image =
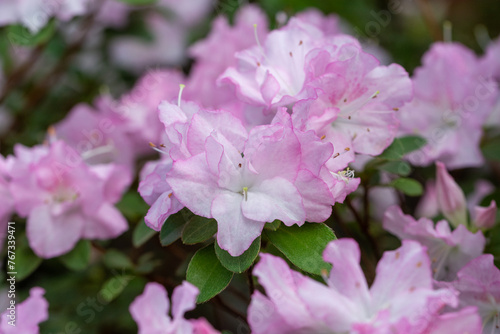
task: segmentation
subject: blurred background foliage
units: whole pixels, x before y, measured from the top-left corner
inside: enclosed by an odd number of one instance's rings
[[[25,299],[31,286],[44,286],[50,306],[50,320],[41,325],[42,333],[135,333],[137,328],[128,311],[129,303],[141,293],[147,280],[156,280],[167,286],[170,291],[184,279],[188,261],[199,247],[183,245],[179,240],[166,247],[161,247],[158,234],[143,228],[142,220],[148,208],[137,193],[137,181],[118,205],[129,221],[131,229],[117,239],[104,242],[82,241],[74,251],[60,258],[39,261],[28,248],[23,233],[22,219],[15,216],[18,240],[17,262],[22,271],[18,281],[19,300]],[[116,66],[110,57],[108,45],[115,38],[122,36],[136,36],[150,42],[153,38],[144,25],[144,13],[151,9],[145,7],[132,13],[128,24],[121,29],[105,28],[98,39],[90,33],[88,17],[77,18],[69,24],[61,24],[53,20],[35,36],[28,35],[25,28],[18,26],[0,28],[0,55],[4,76],[8,83],[0,97],[0,109],[4,114],[0,122],[0,150],[3,156],[11,154],[15,143],[32,146],[43,142],[48,127],[64,118],[73,106],[79,103],[91,103],[101,92],[109,92],[116,98],[131,88],[141,74]],[[289,16],[312,6],[327,14],[337,14],[345,23],[346,29],[368,45],[378,45],[386,52],[387,61],[401,64],[411,74],[432,42],[442,39],[442,26],[445,21],[452,22],[454,39],[481,54],[490,39],[498,38],[500,31],[500,0],[469,1],[465,0],[393,0],[264,0],[255,2],[267,12],[273,28],[279,26],[274,18],[285,15]],[[236,333],[248,333],[244,318],[250,295],[245,274],[235,276],[230,286],[218,297],[190,312],[188,316],[204,316],[220,329],[228,329]],[[211,19],[218,15],[227,15],[231,20],[238,8],[248,2],[241,0],[222,0],[217,3],[208,17],[189,32],[189,44],[203,37],[209,32]],[[412,177],[423,180],[434,174],[432,169],[419,169]],[[467,171],[458,171],[459,175],[472,185],[474,180]],[[189,74],[191,60],[175,65]],[[344,233],[362,237],[357,225],[353,225],[352,230]],[[390,248],[397,241],[384,236],[383,244]],[[374,261],[364,261],[366,271],[374,270]],[[335,214],[340,215],[348,209],[340,206]],[[171,64],[151,64],[154,69]],[[334,227],[340,236],[344,234],[340,227]],[[492,195],[500,203],[498,192]],[[335,216],[327,224],[334,224]],[[373,229],[380,229],[380,225],[375,225]],[[280,251],[267,249],[270,253]]]

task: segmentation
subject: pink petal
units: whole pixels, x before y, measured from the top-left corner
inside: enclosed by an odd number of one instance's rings
[[[133,318],[137,323],[139,330],[138,334],[161,334],[171,328],[171,320],[168,315],[169,307],[169,302],[166,290],[163,286],[157,283],[152,282],[147,284],[142,294],[135,298],[135,299],[130,305],[129,310]]]
[[[156,231],[160,231],[163,224],[170,215],[175,213],[181,210],[184,206],[170,193],[166,192],[161,195],[153,204],[148,211],[148,212],[144,219],[147,226],[151,228]]]
[[[217,183],[217,178],[208,167],[205,154],[199,154],[184,161],[180,160],[174,162],[172,169],[167,175],[166,179],[180,203],[188,208],[195,214],[208,218],[212,218],[211,208],[212,202],[221,191]]]
[[[70,211],[54,217],[51,212],[51,207],[47,205],[42,205],[34,208],[28,217],[27,224],[27,235],[30,246],[35,253],[40,257],[45,258],[50,258],[64,254],[71,250],[82,236],[83,229],[86,223],[86,217],[79,211]]]
[[[434,321],[427,333],[430,334],[458,334],[477,333],[481,333],[483,329],[481,319],[477,312],[477,309],[473,307],[468,307],[456,312],[443,314],[439,316],[437,320]]]
[[[128,224],[121,212],[112,205],[108,203],[104,203],[95,214],[95,216],[87,218],[83,227],[82,237],[88,239],[108,239],[117,237],[128,229]]]
[[[172,297],[172,315],[174,319],[179,318],[183,318],[186,312],[192,310],[196,307],[196,299],[199,293],[198,288],[186,281],[184,281],[181,286],[176,287],[173,292]]]
[[[370,289],[374,305],[382,306],[391,301],[391,299],[399,294],[419,288],[432,289],[432,273],[430,265],[430,261],[425,248],[415,241],[404,240],[401,247],[394,251],[386,251],[377,266],[377,274],[374,282]]]
[[[226,250],[233,256],[238,256],[244,253],[249,248],[252,243],[261,233],[264,225],[266,221],[260,222],[249,219],[244,216],[241,208],[243,199],[243,195],[228,191],[223,191],[213,200],[211,213],[216,220],[218,225],[217,242],[222,249]]]
[[[256,334],[265,334],[269,333],[282,334],[291,333],[294,328],[286,322],[287,316],[283,317],[277,310],[282,304],[281,303],[276,305],[269,299],[263,295],[259,291],[255,291],[252,297],[248,310],[247,320],[253,333]]]
[[[312,323],[312,315],[301,300],[298,294],[299,291],[296,285],[296,280],[306,280],[308,279],[292,271],[283,259],[267,254],[260,254],[260,260],[253,270],[253,274],[258,277],[260,283],[265,289],[270,299],[276,307],[276,311],[285,322],[293,328],[302,328]],[[265,319],[264,322],[269,323],[270,321]]]
[[[363,272],[359,264],[360,258],[360,251],[359,247],[355,241],[351,239],[339,239],[329,243],[323,253],[323,257],[327,262],[332,263],[333,266],[329,276],[328,282],[329,286],[359,305],[370,305],[370,296],[367,283]]]
[[[241,210],[244,216],[249,219],[262,222],[271,222],[277,219],[283,221],[286,225],[301,224],[305,221],[305,212],[301,196],[296,187],[289,181],[279,177],[265,180],[260,183],[249,188],[247,198],[241,202]]]
[[[46,321],[49,317],[48,310],[49,304],[43,296],[45,292],[41,287],[35,287],[30,290],[30,296],[25,300],[17,305],[15,322],[16,326],[12,326],[8,324],[8,321],[13,320],[8,317],[9,309],[2,313],[0,328],[3,334],[15,334],[24,333],[28,334],[33,333],[39,333],[39,323]]]
[[[334,204],[334,200],[327,184],[321,179],[315,176],[309,170],[300,170],[297,178],[295,184],[301,196],[306,216],[305,220],[309,222],[322,222],[326,220],[330,217],[332,210],[332,205]]]

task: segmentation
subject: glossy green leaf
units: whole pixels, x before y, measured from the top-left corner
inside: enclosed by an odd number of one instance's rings
[[[154,236],[157,232],[150,228],[145,224],[143,220],[141,220],[136,226],[134,229],[132,237],[132,241],[133,245],[137,248],[141,246]]]
[[[137,191],[130,191],[125,193],[121,199],[116,205],[122,214],[130,221],[135,222],[140,220],[144,217],[148,210],[149,206],[146,204]]]
[[[218,258],[222,265],[227,269],[233,272],[237,273],[241,273],[248,269],[252,265],[256,258],[259,253],[261,244],[261,237],[259,236],[242,255],[235,257],[231,256],[227,251],[221,249],[217,243],[215,243],[215,251]]]
[[[270,230],[275,231],[280,227],[281,223],[281,221],[277,220],[272,221],[274,222],[266,223],[264,226],[265,229],[269,229]]]
[[[36,33],[32,33],[28,28],[20,24],[10,25],[7,29],[7,37],[10,42],[17,45],[26,46],[35,46],[47,42],[53,35],[55,31],[56,25],[54,20],[52,20]]]
[[[117,298],[123,291],[129,283],[135,276],[127,274],[115,272],[113,273],[116,275],[105,281],[98,293],[100,299],[107,303],[108,303]]]
[[[276,231],[265,230],[264,233],[271,243],[285,255],[294,265],[307,272],[314,274],[321,275],[323,269],[331,269],[331,265],[325,262],[322,257],[322,253],[329,242],[336,239],[334,232],[327,226],[321,223],[307,223],[300,227],[296,225],[290,227],[283,225]]]
[[[162,246],[167,246],[171,244],[181,237],[184,226],[186,222],[183,214],[181,209],[181,211],[169,216],[167,220],[164,223],[161,229],[160,234],[160,242]]]
[[[85,269],[88,265],[90,260],[91,250],[91,244],[89,240],[80,240],[74,248],[68,253],[60,257],[61,262],[67,267],[72,270],[79,271]]]
[[[407,154],[411,152],[419,149],[426,145],[426,140],[419,136],[404,136],[406,137],[396,138],[390,146],[381,154],[377,157],[389,160],[399,160],[403,158]]]
[[[197,286],[200,291],[197,300],[198,303],[202,303],[214,297],[227,287],[233,277],[233,273],[225,268],[220,262],[216,255],[213,243],[197,251],[189,263],[186,276],[187,281]]]
[[[423,192],[423,188],[421,184],[417,181],[413,179],[407,178],[399,178],[390,182],[389,186],[393,187],[398,190],[409,196],[420,196]]]
[[[389,172],[390,173],[405,176],[409,175],[411,171],[411,167],[410,164],[405,161],[390,161],[380,165],[379,169]]]
[[[187,223],[184,228],[182,232],[182,239],[183,243],[188,244],[194,244],[206,241],[214,235],[217,231],[217,222],[213,219],[197,216],[193,216]]]
[[[126,255],[119,251],[114,249],[110,249],[104,254],[103,261],[105,265],[109,268],[114,269],[130,269],[134,267],[134,266],[132,262]]]

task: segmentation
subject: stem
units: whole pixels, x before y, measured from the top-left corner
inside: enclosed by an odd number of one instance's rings
[[[246,315],[239,311],[226,304],[223,300],[218,294],[217,296],[216,296],[212,299],[214,303],[221,307],[229,313],[237,318],[241,318],[246,324]]]
[[[11,72],[6,81],[5,87],[0,95],[0,105],[12,90],[17,86],[19,82],[23,80],[25,76],[29,71],[36,63],[45,48],[48,43],[43,43],[36,46],[31,53],[27,60]]]
[[[419,7],[423,17],[428,27],[430,33],[434,41],[444,40],[443,39],[442,28],[441,30],[440,25],[434,16],[433,11],[430,4],[428,0],[418,0],[417,3]]]
[[[247,276],[249,285],[250,295],[251,296],[252,296],[255,290],[255,286],[254,285],[252,272],[253,272],[254,265],[252,264],[247,271]]]
[[[363,219],[353,206],[351,201],[349,197],[347,197],[345,202],[348,208],[350,209],[359,225],[363,233],[367,239],[372,249],[377,260],[380,259],[380,252],[377,244],[374,238],[371,234],[369,230],[369,226],[368,222],[365,222],[365,219]],[[368,202],[367,197],[365,194],[364,199],[364,207],[368,206],[365,202]],[[366,189],[365,192],[366,194]]]
[[[64,73],[72,58],[80,49],[83,45],[89,32],[94,22],[94,20],[102,5],[103,1],[100,1],[98,5],[82,20],[81,35],[75,42],[68,47],[59,61],[48,74],[41,78],[35,86],[26,94],[27,98],[25,103],[9,130],[15,129],[25,123],[25,119],[32,109],[46,96],[48,91],[55,85],[60,76]],[[34,51],[26,63],[20,66],[11,76],[0,98],[0,103],[7,97],[9,93],[28,71],[43,50],[44,45],[39,45]],[[8,134],[12,135],[8,130],[4,136],[0,138],[3,141]]]

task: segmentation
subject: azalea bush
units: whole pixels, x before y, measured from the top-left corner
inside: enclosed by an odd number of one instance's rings
[[[500,332],[500,258],[498,213],[500,166],[500,24],[491,14],[500,9],[496,1],[473,3],[454,1],[358,1],[344,2],[203,0],[178,2],[166,0],[75,0],[18,2],[0,1],[0,120],[0,200],[1,245],[3,258],[0,333],[357,333],[472,334]]]

